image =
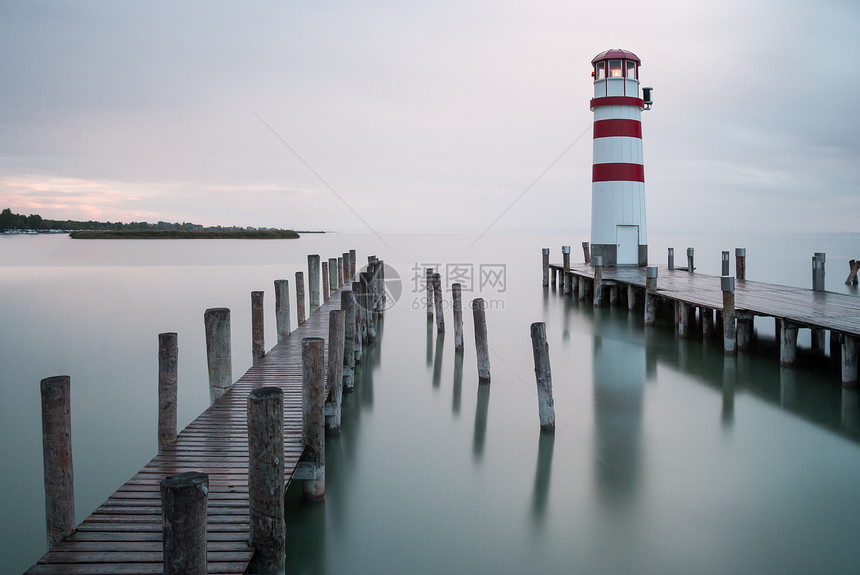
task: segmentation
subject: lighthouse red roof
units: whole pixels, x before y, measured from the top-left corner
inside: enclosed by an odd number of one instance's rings
[[[620,49],[612,49],[599,53],[590,63],[595,64],[596,62],[611,59],[622,59],[633,60],[641,65],[640,59],[633,53],[629,51]]]

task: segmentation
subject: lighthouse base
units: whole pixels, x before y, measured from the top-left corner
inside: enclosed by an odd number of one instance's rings
[[[597,244],[591,243],[591,256],[602,256],[604,266],[634,266],[644,267],[648,265],[648,245],[638,245],[638,261],[626,261],[619,263],[618,246],[615,244]]]

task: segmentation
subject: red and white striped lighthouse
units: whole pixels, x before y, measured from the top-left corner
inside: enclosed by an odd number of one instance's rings
[[[639,68],[642,62],[634,53],[625,50],[613,49],[601,53],[593,59],[594,95],[590,105],[594,114],[593,137],[591,255],[602,256],[603,265],[647,265],[647,239],[641,118],[641,110],[650,109],[650,88],[643,88],[644,99],[639,92]]]

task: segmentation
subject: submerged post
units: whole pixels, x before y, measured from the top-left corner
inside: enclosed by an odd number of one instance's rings
[[[295,273],[296,283],[297,318],[298,325],[301,326],[306,320],[305,297],[305,287],[304,283],[303,272],[300,271]]]
[[[441,277],[440,273],[433,273],[433,291],[434,295],[436,319],[437,331],[442,332],[446,331],[445,330],[443,308],[443,299]]]
[[[291,333],[290,322],[289,285],[288,279],[274,280],[275,304],[275,309],[277,332],[277,339],[278,343],[282,343]]]
[[[735,252],[736,264],[736,275],[738,280],[745,280],[745,271],[746,267],[745,263],[746,253],[746,248],[736,248]]]
[[[582,246],[584,258],[584,262],[585,264],[589,264],[591,260],[590,254],[589,243],[590,242],[582,242]]]
[[[360,306],[363,319],[363,335],[365,340],[373,343],[376,339],[375,319],[372,307],[373,303],[373,295],[371,291],[372,281],[368,271],[359,273],[361,286],[360,299]]]
[[[843,387],[850,388],[857,387],[858,383],[858,367],[857,344],[857,339],[853,336],[846,334],[842,334],[841,343],[841,352],[842,357],[841,368],[842,383]]]
[[[433,268],[425,268],[425,280],[426,302],[426,315],[428,322],[432,322],[434,318],[434,313],[433,311],[434,307],[433,284]]]
[[[252,357],[253,365],[257,365],[265,354],[264,329],[264,291],[251,291],[252,325]]]
[[[463,323],[462,304],[461,283],[452,283],[452,300],[454,328],[454,343],[455,351],[462,352],[464,348],[463,337]]]
[[[74,479],[72,457],[70,400],[70,376],[62,375],[42,379],[40,383],[42,424],[43,458],[47,546],[49,550],[75,530],[74,501]]]
[[[330,278],[329,267],[329,261],[322,261],[321,263],[322,283],[321,294],[322,292],[323,302],[328,302],[330,298],[330,286],[329,282]]]
[[[730,258],[729,251],[722,251],[721,270],[721,276],[728,276],[729,272]]]
[[[351,285],[354,302],[354,314],[353,319],[355,323],[354,328],[354,361],[359,363],[362,359],[363,344],[362,323],[362,314],[360,294],[361,290],[361,285],[360,281],[353,281]]]
[[[737,350],[737,342],[735,308],[735,278],[731,276],[723,276],[721,279],[721,287],[723,298],[723,308],[722,312],[723,326],[724,350],[725,354],[734,354]]]
[[[549,286],[550,282],[549,273],[549,266],[550,248],[542,248],[542,286]]]
[[[320,256],[317,254],[307,255],[308,263],[308,284],[310,295],[310,304],[308,317],[312,316],[320,306]]]
[[[796,358],[797,345],[798,325],[783,319],[780,323],[780,364],[783,366],[791,366],[795,364]]]
[[[178,335],[174,332],[158,334],[158,363],[159,367],[158,384],[158,447],[159,451],[176,440],[177,434],[177,398],[178,366]]]
[[[691,329],[690,320],[690,316],[691,306],[685,302],[681,301],[677,301],[678,309],[678,334],[679,338],[684,339],[689,338]]]
[[[284,466],[284,407],[283,390],[276,386],[266,386],[252,390],[247,399],[249,520],[250,526],[249,545],[255,548],[252,573],[283,574],[285,570],[286,554],[285,550],[286,532],[284,512],[285,473]]]
[[[594,263],[593,268],[594,272],[593,287],[594,292],[593,295],[593,306],[598,307],[602,306],[603,300],[603,283],[602,279],[603,267],[603,256],[596,256],[592,259]]]
[[[646,287],[644,313],[644,322],[646,326],[651,326],[655,325],[656,319],[657,297],[656,293],[657,289],[658,269],[656,266],[648,266],[646,269]]]
[[[343,388],[344,339],[345,333],[344,323],[345,319],[343,310],[330,310],[329,315],[329,328],[327,378],[327,386],[330,396],[331,414],[326,417],[325,422],[326,431],[331,434],[337,434],[341,432],[341,412]]]
[[[304,498],[309,501],[322,501],[325,497],[325,430],[324,425],[325,399],[324,356],[325,340],[319,337],[311,337],[302,339],[303,391],[303,428],[302,437],[305,448],[301,460],[309,463],[314,470],[314,479],[303,479],[303,488]]]
[[[355,317],[355,297],[352,291],[346,290],[341,292],[341,309],[344,310],[344,330],[343,353],[343,373],[342,380],[345,393],[353,391],[354,387],[355,347],[356,324]]]
[[[546,339],[546,326],[544,322],[531,323],[530,331],[532,342],[538,398],[540,427],[542,432],[554,432],[555,426],[554,401],[552,391],[552,379],[548,345]]]
[[[207,510],[209,486],[208,474],[192,471],[169,476],[162,480],[160,485],[162,516],[163,575],[207,575]]]
[[[813,291],[825,291],[825,253],[816,252],[812,259],[812,286]]]
[[[225,393],[232,385],[232,371],[230,313],[229,308],[210,308],[205,311],[204,318],[206,341],[208,370],[210,390],[210,402],[213,403]]]
[[[635,311],[636,307],[637,297],[637,290],[635,285],[631,283],[627,285],[627,299],[628,311]]]
[[[476,349],[478,374],[480,383],[489,383],[490,379],[490,369],[486,319],[485,312],[485,301],[481,298],[474,298],[471,303],[472,304]]]

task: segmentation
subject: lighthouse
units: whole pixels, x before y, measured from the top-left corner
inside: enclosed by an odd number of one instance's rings
[[[601,257],[605,266],[647,265],[647,238],[641,117],[642,110],[651,109],[650,88],[643,88],[640,96],[639,83],[640,59],[632,52],[614,48],[598,54],[593,60],[594,96],[589,105],[594,113],[593,136],[591,255]]]

